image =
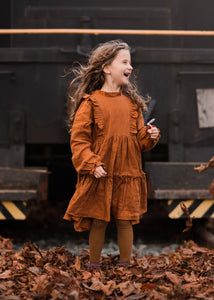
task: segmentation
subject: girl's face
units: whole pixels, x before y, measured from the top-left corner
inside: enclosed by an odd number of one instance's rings
[[[131,65],[131,58],[129,50],[123,49],[118,52],[118,53],[110,65],[105,66],[103,70],[105,75],[105,82],[106,82],[110,84],[116,88],[118,88],[124,85],[127,85],[129,81],[129,78],[133,69]]]

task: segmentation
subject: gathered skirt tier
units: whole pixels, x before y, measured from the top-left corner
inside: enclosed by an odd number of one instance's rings
[[[92,218],[100,219],[108,222],[115,219],[129,220],[134,224],[139,223],[141,216],[147,211],[147,193],[145,173],[142,170],[141,153],[138,142],[135,136],[113,136],[107,139],[100,137],[93,145],[92,151],[101,157],[104,164],[103,168],[107,171],[107,176],[99,178],[95,178],[93,174],[84,174],[78,173],[78,179],[75,192],[69,203],[64,219],[74,222],[74,227],[76,231],[80,231],[89,230]]]

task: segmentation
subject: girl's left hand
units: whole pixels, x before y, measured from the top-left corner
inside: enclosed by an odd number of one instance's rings
[[[148,132],[150,135],[151,139],[156,139],[157,138],[159,134],[159,129],[158,131],[157,127],[153,126],[150,125],[150,129],[149,127]]]

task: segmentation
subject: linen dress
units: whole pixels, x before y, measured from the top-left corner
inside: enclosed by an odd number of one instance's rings
[[[148,126],[144,127],[144,120],[142,114],[142,110],[120,91],[111,93],[97,90],[90,95],[86,94],[76,113],[72,129],[71,140],[72,161],[78,175],[75,193],[71,199],[64,217],[64,219],[74,222],[74,227],[76,231],[90,230],[91,219],[94,218],[106,221],[113,219],[129,220],[134,224],[139,223],[140,219],[147,209],[147,194],[145,173],[142,170],[141,151],[147,151],[154,147],[159,138],[153,140],[147,132]],[[106,177],[95,178],[93,174],[95,167],[102,165],[107,173]]]

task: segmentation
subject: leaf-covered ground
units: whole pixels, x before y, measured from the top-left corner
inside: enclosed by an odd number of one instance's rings
[[[84,251],[78,256],[73,255],[63,247],[45,251],[40,250],[35,244],[27,243],[21,251],[13,251],[13,245],[11,240],[0,237],[0,299],[12,300],[25,299],[52,299],[56,300],[61,299],[65,300],[70,299],[136,299],[202,299],[209,300],[214,299],[214,251],[209,249],[200,247],[191,241],[184,243],[182,247],[178,247],[175,252],[167,254],[160,254],[159,256],[149,255],[139,258],[136,253],[130,266],[125,268],[121,267],[116,267],[118,260],[118,256],[102,256],[102,261],[103,265],[102,269],[94,269],[92,270],[87,268],[88,258],[88,251]]]

